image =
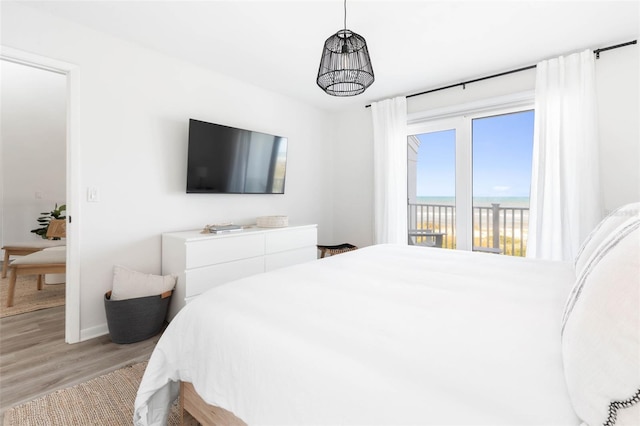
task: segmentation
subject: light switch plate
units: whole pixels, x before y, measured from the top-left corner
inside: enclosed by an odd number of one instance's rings
[[[92,186],[93,187],[88,187],[87,192],[87,201],[90,202],[99,202],[100,200],[100,195],[98,187]]]

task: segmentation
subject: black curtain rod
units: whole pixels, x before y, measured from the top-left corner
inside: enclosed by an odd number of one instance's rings
[[[637,44],[637,39],[631,41],[619,44],[606,47],[594,50],[594,54],[596,55],[596,59],[599,59],[600,55],[600,52],[616,49],[621,47],[625,47],[625,46]]]
[[[409,98],[439,91],[455,87],[460,86],[464,89],[466,85],[477,82],[502,76],[536,68],[537,64],[503,72],[458,83],[438,88],[411,94],[405,97]],[[601,51],[602,52],[615,49],[631,45],[637,44],[637,40],[633,40],[631,41],[594,50],[594,54],[596,55],[596,59],[599,59]],[[365,107],[370,108],[370,104]]]

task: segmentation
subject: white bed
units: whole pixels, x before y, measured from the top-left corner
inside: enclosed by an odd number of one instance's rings
[[[469,425],[580,425],[565,382],[561,337],[563,311],[576,278],[574,263],[538,261],[497,255],[409,246],[379,245],[243,279],[212,289],[187,305],[173,320],[161,338],[149,362],[136,399],[134,419],[135,425],[165,425],[169,407],[178,395],[180,381],[190,382],[204,402],[229,410],[249,425]]]

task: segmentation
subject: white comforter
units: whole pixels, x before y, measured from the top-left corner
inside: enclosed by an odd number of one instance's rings
[[[515,425],[580,424],[570,405],[563,375],[560,341],[560,322],[565,300],[575,277],[569,263],[535,261],[496,255],[418,247],[379,245],[240,280],[212,289],[187,305],[169,325],[151,357],[137,395],[134,418],[135,425],[165,425],[169,406],[178,394],[178,380],[190,381],[204,401],[228,409],[251,425],[432,425],[454,424]]]

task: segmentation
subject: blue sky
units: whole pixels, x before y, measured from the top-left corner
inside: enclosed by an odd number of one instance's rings
[[[534,111],[524,112],[483,118],[473,120],[473,189],[474,197],[528,197],[530,188]],[[450,197],[455,196],[455,130],[448,130],[439,132],[417,135],[421,142],[418,154],[417,179],[417,196]]]

